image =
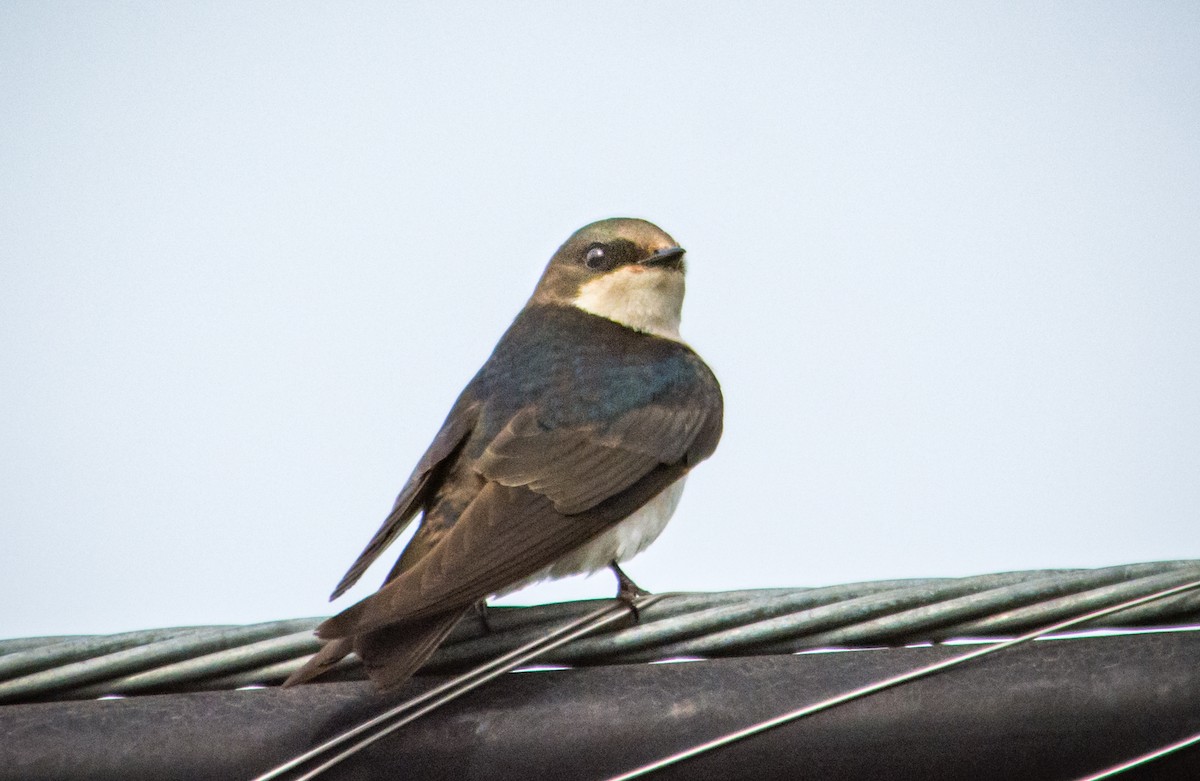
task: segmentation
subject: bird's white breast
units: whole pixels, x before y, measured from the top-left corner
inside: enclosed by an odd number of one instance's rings
[[[664,529],[677,507],[683,492],[686,475],[665,489],[645,505],[623,520],[575,550],[563,556],[552,565],[508,589],[506,593],[538,581],[594,572],[606,568],[614,561],[624,561],[638,554],[652,543]]]

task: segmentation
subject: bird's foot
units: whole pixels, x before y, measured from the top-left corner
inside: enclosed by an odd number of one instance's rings
[[[486,599],[481,599],[474,604],[474,610],[480,622],[485,634],[490,635],[493,631],[488,615],[489,610]]]
[[[629,606],[636,622],[640,620],[640,612],[636,605],[637,599],[652,593],[640,587],[625,573],[621,569],[615,560],[610,563],[610,568],[617,579],[618,591],[616,598]]]

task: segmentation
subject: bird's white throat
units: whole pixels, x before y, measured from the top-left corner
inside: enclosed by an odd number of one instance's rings
[[[616,322],[636,330],[681,342],[679,329],[685,284],[683,274],[677,270],[633,265],[619,268],[582,285],[578,295],[572,303],[580,309]]]

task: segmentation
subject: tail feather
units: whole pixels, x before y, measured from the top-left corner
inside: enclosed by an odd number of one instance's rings
[[[412,622],[386,627],[353,637],[353,649],[362,660],[365,670],[378,687],[384,689],[396,687],[413,675],[429,658],[465,613],[472,608],[457,608]],[[342,642],[344,637],[330,643]]]
[[[322,675],[329,670],[353,650],[351,638],[338,638],[328,642],[299,669],[292,674],[282,685],[285,688],[300,684]]]

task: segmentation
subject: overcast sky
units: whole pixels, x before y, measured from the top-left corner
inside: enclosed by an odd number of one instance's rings
[[[726,434],[715,456],[695,470],[671,527],[626,570],[649,590],[717,590],[1200,558],[1200,4],[1180,3],[398,3],[54,3],[0,3],[0,589],[0,636],[104,632],[170,625],[247,622],[329,613],[326,595],[372,534],[455,398],[527,297],[551,252],[578,226],[604,216],[639,216],[658,223],[690,251],[684,335],[715,369],[726,394]],[[611,595],[612,579],[606,574],[520,592],[509,603]],[[393,555],[340,604],[374,590]]]

